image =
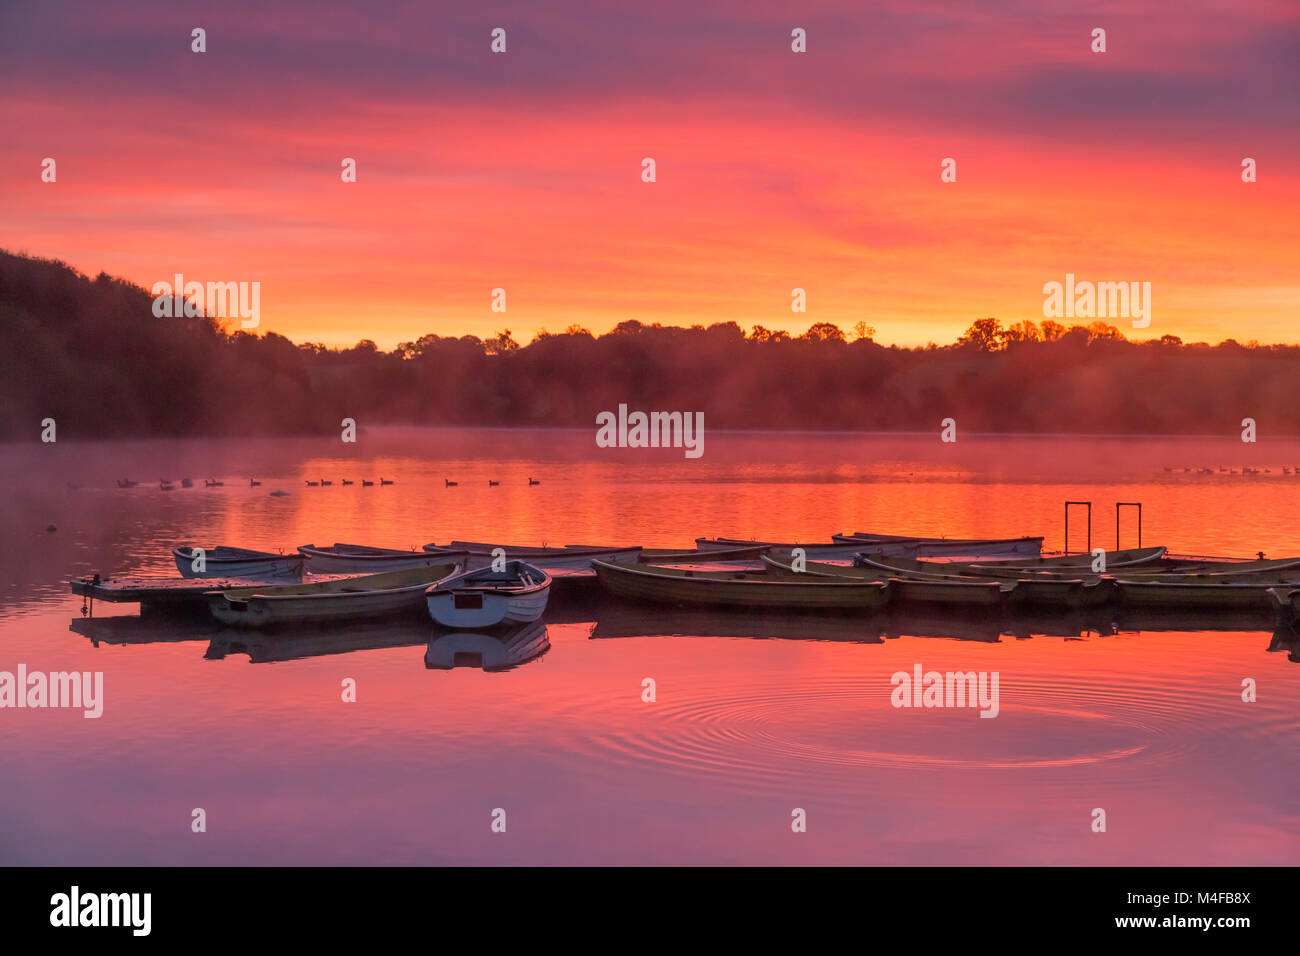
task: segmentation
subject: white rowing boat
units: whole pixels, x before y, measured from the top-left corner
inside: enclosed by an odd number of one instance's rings
[[[548,573],[530,564],[517,560],[506,562],[500,571],[488,567],[465,572],[443,580],[426,590],[427,606],[432,619],[445,627],[461,629],[487,628],[507,624],[527,623],[538,619],[545,610],[552,578]]]

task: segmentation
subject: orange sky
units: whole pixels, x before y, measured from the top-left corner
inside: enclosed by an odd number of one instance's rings
[[[339,9],[310,23],[208,10],[209,53],[189,53],[190,14],[139,4],[140,16],[68,27],[52,13],[0,14],[0,54],[12,54],[0,98],[0,118],[13,135],[0,144],[0,247],[62,259],[92,275],[102,269],[147,286],[181,271],[188,279],[261,281],[262,329],[339,346],[369,337],[385,348],[426,333],[487,335],[508,327],[520,341],[578,322],[598,333],[625,319],[679,324],[733,321],[801,332],[814,321],[873,325],[882,343],[950,342],[977,316],[1042,320],[1043,283],[1064,278],[1152,282],[1153,324],[1133,336],[1300,342],[1296,65],[1275,60],[1271,37],[1300,37],[1295,8],[1266,2],[1191,24],[1151,4],[1135,13],[1081,11],[1044,22],[1033,6],[1007,2],[1001,15],[949,14],[928,6],[891,5],[891,47],[849,44],[854,28],[869,37],[878,9],[857,24],[852,5],[826,3],[808,15],[809,53],[789,52],[789,15],[715,11],[692,34],[689,8],[596,16],[582,44],[526,6],[507,4],[422,39],[402,8],[364,19]],[[1088,53],[1089,24],[1100,17],[1112,26],[1106,55]],[[508,54],[489,53],[487,24],[513,23]],[[1241,157],[1259,161],[1259,183],[1240,182]],[[359,182],[340,182],[340,159],[357,158]],[[57,158],[58,182],[39,182],[42,157]],[[807,289],[808,313],[791,313],[791,288]],[[940,159],[956,158],[958,182],[940,182]],[[490,311],[492,288],[507,289],[507,314]],[[644,156],[656,158],[658,182],[640,182]],[[1214,40],[1221,58],[1209,66],[1200,54]]]

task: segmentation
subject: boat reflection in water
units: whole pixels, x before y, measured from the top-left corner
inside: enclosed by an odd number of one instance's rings
[[[822,641],[877,644],[902,636],[991,643],[1040,637],[1070,639],[1163,632],[1215,632],[1272,634],[1267,650],[1287,652],[1289,661],[1300,663],[1300,631],[1291,625],[1275,625],[1265,613],[1244,612],[1222,613],[1124,610],[1117,613],[1085,612],[1077,614],[1006,614],[994,617],[908,611],[860,615],[725,611],[696,608],[662,608],[648,614],[645,608],[617,603],[571,601],[549,610],[546,617],[554,624],[594,622],[590,639],[669,636]],[[127,615],[104,618],[76,618],[68,626],[95,644],[124,645],[206,643],[205,658],[219,660],[233,654],[246,654],[253,663],[295,660],[367,650],[427,645],[424,664],[431,669],[475,667],[490,671],[505,670],[540,657],[551,647],[543,621],[476,633],[445,630],[416,619],[367,622],[270,633],[227,628],[206,618]]]
[[[1300,663],[1300,633],[1295,626],[1279,626],[1275,632],[1268,648],[1269,652],[1286,652],[1288,661],[1292,663]]]
[[[428,643],[424,665],[429,669],[449,670],[460,667],[472,667],[491,672],[508,670],[539,659],[550,647],[546,625],[539,620],[496,631],[450,631],[436,632]]]
[[[357,622],[346,626],[335,626],[309,630],[297,629],[280,633],[266,633],[233,628],[225,629],[211,640],[204,657],[211,660],[221,660],[232,654],[246,654],[251,663],[272,663],[364,651],[418,646],[428,640],[428,624],[423,621],[394,619],[390,621]]]
[[[426,619],[357,622],[344,626],[305,628],[269,633],[225,627],[211,620],[197,617],[160,618],[152,615],[127,615],[101,618],[72,619],[68,629],[89,639],[94,646],[194,643],[205,646],[203,658],[220,661],[231,655],[246,655],[251,663],[282,662],[371,650],[426,646],[425,666],[434,670],[473,665],[489,671],[506,670],[540,657],[550,648],[546,627],[540,620],[510,628],[471,633],[432,629]]]
[[[368,650],[420,646],[429,640],[429,624],[421,619],[357,622],[344,626],[317,626],[270,633],[226,627],[210,619],[185,616],[160,617],[148,614],[72,619],[69,629],[88,638],[96,648],[103,644],[119,645],[170,644],[186,642],[206,643],[204,658],[220,661],[230,655],[247,655],[252,664],[296,660]]]
[[[163,615],[148,613],[105,617],[85,617],[71,619],[69,630],[89,639],[96,649],[102,644],[125,646],[164,643],[204,642],[225,628],[209,617],[194,615]]]
[[[1275,627],[1268,614],[1241,612],[1210,614],[1199,612],[1145,611],[1054,613],[1006,613],[991,617],[920,611],[893,611],[863,616],[850,615],[724,611],[696,608],[657,609],[653,615],[630,605],[608,604],[595,610],[591,639],[662,636],[709,637],[825,641],[876,644],[902,636],[993,643],[1037,637],[1056,637],[1068,640],[1146,632],[1228,632],[1273,634],[1268,650],[1289,650],[1293,662],[1300,647],[1300,634],[1292,627]]]

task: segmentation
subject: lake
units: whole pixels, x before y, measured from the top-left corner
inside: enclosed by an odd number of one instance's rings
[[[6,864],[477,863],[614,864],[1295,864],[1300,862],[1300,750],[1295,743],[1300,684],[1296,638],[1265,621],[1095,614],[1085,619],[986,620],[898,614],[837,618],[645,608],[595,596],[553,600],[542,654],[505,671],[425,668],[432,623],[407,621],[265,635],[234,632],[209,621],[140,617],[136,606],[97,604],[89,621],[66,581],[93,572],[174,576],[170,548],[180,543],[277,549],[339,541],[403,548],[456,538],[522,544],[606,543],[688,548],[697,535],[816,541],[845,530],[993,538],[1035,533],[1062,549],[1064,501],[1092,501],[1091,541],[1083,509],[1071,511],[1069,547],[1116,546],[1115,502],[1142,502],[1141,540],[1187,555],[1299,554],[1300,482],[1300,442],[1285,440],[966,436],[948,445],[929,435],[707,433],[703,458],[687,460],[680,449],[597,449],[593,431],[363,428],[356,445],[328,439],[149,441],[0,447],[0,477],[4,482],[0,670],[103,672],[103,717],[56,709],[1,709],[0,861]],[[891,675],[923,670],[998,672],[1001,704],[995,720],[970,709],[893,707]],[[1122,547],[1137,544],[1136,509],[1125,511],[1118,530]],[[157,480],[185,477],[198,487],[162,492]],[[190,829],[194,809],[205,811],[206,833]],[[806,813],[806,832],[791,831],[795,809]],[[1242,701],[1243,679],[1255,682],[1257,700]],[[355,680],[356,702],[341,699],[344,680]],[[1105,810],[1106,832],[1094,832],[1095,809]]]

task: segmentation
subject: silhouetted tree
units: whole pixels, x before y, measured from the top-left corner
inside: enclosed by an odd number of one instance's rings
[[[714,427],[930,430],[955,407],[969,430],[1233,433],[1244,407],[1268,412],[1273,433],[1300,434],[1300,346],[1184,343],[1175,334],[1135,343],[1104,321],[1067,328],[1051,320],[1003,324],[992,316],[976,320],[953,347],[882,347],[859,321],[851,344],[835,324],[819,322],[797,338],[755,324],[747,338],[735,321],[685,328],[627,320],[599,337],[575,323],[561,334],[540,332],[524,347],[506,329],[487,339],[426,334],[386,352],[368,338],[347,349],[292,341],[275,333],[223,328],[209,316],[157,318],[148,291],[102,273],[90,279],[62,263],[0,252],[0,351],[7,363],[0,381],[0,437],[33,441],[41,418],[56,417],[60,437],[336,433],[341,417],[364,417],[367,422],[457,425],[593,426],[595,413],[628,401],[645,410],[703,410]]]

